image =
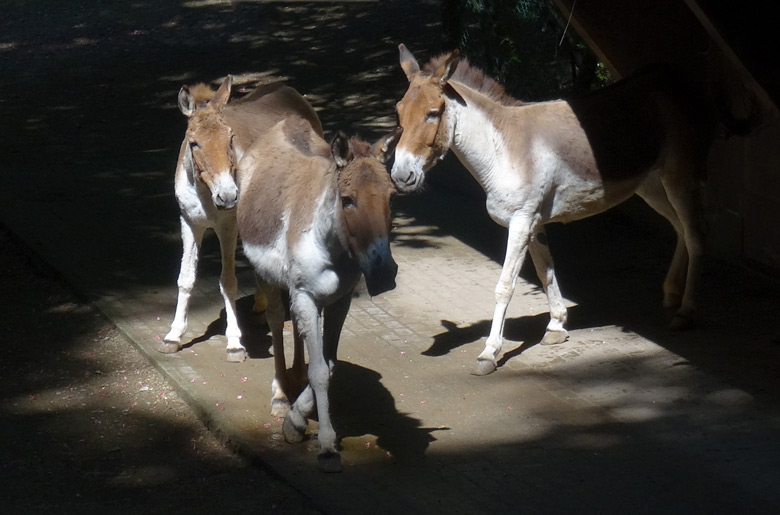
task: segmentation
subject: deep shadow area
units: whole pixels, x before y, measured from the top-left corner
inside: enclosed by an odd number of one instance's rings
[[[395,406],[395,400],[391,394],[381,383],[381,375],[375,371],[344,361],[339,361],[335,367],[330,389],[331,409],[334,427],[341,439],[352,436],[375,435],[379,446],[391,453],[392,459],[402,464],[410,464],[422,462],[429,444],[436,439],[433,436],[435,429],[421,427],[421,421],[398,411]]]
[[[32,0],[8,6],[2,21],[0,102],[0,135],[7,143],[0,158],[1,168],[25,172],[8,174],[6,206],[0,213],[12,228],[21,224],[49,236],[29,243],[44,248],[69,270],[90,270],[76,277],[103,295],[175,281],[180,253],[177,206],[173,196],[173,172],[186,121],[176,108],[176,95],[182,84],[216,81],[233,73],[237,90],[244,84],[283,78],[307,97],[318,111],[328,136],[339,129],[372,140],[394,127],[394,104],[405,82],[397,63],[397,44],[403,40],[422,48],[436,47],[438,29],[422,29],[438,19],[437,7],[427,3],[375,2],[78,2],[52,6],[45,2]],[[42,203],[37,210],[72,213],[82,228],[74,252],[64,253],[47,241],[76,221],[61,217],[52,224],[20,216],[12,205],[30,202]],[[92,250],[98,233],[103,252],[115,256],[115,267],[101,267]],[[138,245],[150,246],[158,260],[155,267],[149,267],[145,256],[135,251]],[[218,266],[218,254],[207,254],[201,261],[201,266]],[[123,228],[115,234],[104,232],[105,225]]]
[[[167,512],[210,513],[222,510],[243,510],[247,504],[265,506],[269,512],[289,513],[296,512],[318,513],[308,502],[285,484],[250,466],[226,450],[207,430],[173,388],[107,319],[81,298],[73,294],[55,271],[27,250],[9,231],[0,225],[0,264],[3,272],[0,295],[4,300],[0,318],[0,441],[0,491],[4,512],[29,514],[74,513],[158,513]]]

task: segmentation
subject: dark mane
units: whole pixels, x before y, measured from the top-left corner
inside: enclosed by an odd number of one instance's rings
[[[350,144],[353,154],[355,158],[360,158],[371,157],[372,153],[371,144],[364,141],[357,137],[350,137]]]
[[[461,83],[487,96],[492,100],[500,104],[507,106],[516,106],[523,105],[523,102],[513,97],[506,92],[503,86],[490,77],[486,76],[483,71],[471,65],[465,57],[461,57],[457,65],[457,67],[450,80],[456,82]],[[434,58],[423,67],[422,72],[426,74],[433,74],[444,62],[450,54],[446,53]]]

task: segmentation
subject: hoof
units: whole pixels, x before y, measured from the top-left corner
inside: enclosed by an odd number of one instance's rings
[[[341,461],[339,453],[332,451],[328,451],[319,455],[318,456],[318,467],[321,472],[330,473],[337,473],[342,471]]]
[[[680,331],[689,330],[695,327],[695,322],[691,315],[687,315],[679,313],[676,313],[673,317],[670,326],[671,329],[675,331]]]
[[[285,440],[289,443],[298,443],[304,440],[306,425],[305,419],[302,426],[299,426],[294,423],[294,418],[297,418],[294,412],[290,412],[285,419],[282,428]]]
[[[163,341],[158,343],[157,348],[158,351],[165,354],[170,354],[178,352],[181,348],[180,342],[176,341],[163,340]]]
[[[242,348],[236,349],[227,349],[226,354],[226,358],[228,362],[242,362],[246,360],[247,356],[246,349]]]
[[[285,418],[288,414],[290,410],[290,405],[288,399],[273,399],[271,409],[271,415],[275,417],[281,418]]]
[[[472,370],[472,375],[481,376],[489,375],[495,371],[497,367],[495,361],[487,359],[478,359],[476,367]]]
[[[563,343],[568,340],[569,335],[567,331],[563,330],[548,330],[545,334],[543,338],[540,343],[543,345],[551,345]]]

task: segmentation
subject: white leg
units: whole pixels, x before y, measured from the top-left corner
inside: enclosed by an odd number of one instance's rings
[[[241,343],[241,332],[238,324],[236,312],[237,279],[235,273],[235,256],[237,241],[237,227],[234,219],[230,219],[218,225],[216,232],[220,242],[222,265],[220,281],[220,291],[224,301],[226,313],[226,336],[227,340],[226,357],[228,362],[243,362],[247,356],[246,349]]]
[[[283,432],[285,439],[288,443],[298,443],[303,441],[307,427],[309,418],[314,412],[316,403],[314,393],[311,384],[308,384],[297,398],[293,406],[286,415],[283,425]]]
[[[546,332],[541,342],[544,345],[556,344],[565,342],[569,336],[565,326],[567,319],[567,310],[555,276],[553,260],[548,245],[544,227],[539,227],[529,243],[529,251],[538,276],[548,299],[550,310],[550,321],[547,327]]]
[[[316,405],[319,422],[318,440],[319,444],[319,468],[324,472],[341,472],[340,456],[336,448],[336,434],[330,418],[328,392],[331,373],[331,367],[325,356],[320,312],[314,301],[308,294],[301,292],[291,292],[291,309],[298,324],[299,332],[305,343],[309,356],[309,365],[308,370],[309,386],[295,403],[284,424],[285,436],[303,433],[307,414],[311,410],[312,400]],[[313,398],[309,392],[313,392]]]
[[[483,352],[478,356],[477,365],[472,374],[477,375],[486,375],[495,371],[497,364],[497,357],[501,350],[503,330],[507,308],[513,294],[514,288],[527,250],[531,228],[531,219],[517,216],[510,221],[506,255],[499,280],[495,290],[496,303],[490,332]]]
[[[293,327],[294,345],[292,370],[292,387],[296,388],[299,393],[307,383],[307,379],[304,348],[304,341],[298,329],[298,324],[293,315],[292,320]]]
[[[181,347],[181,339],[187,327],[187,313],[189,303],[196,279],[199,251],[206,228],[199,226],[191,226],[184,218],[180,217],[183,251],[178,282],[178,299],[174,318],[169,332],[164,338],[163,342],[159,347],[160,352],[169,353],[177,352]]]

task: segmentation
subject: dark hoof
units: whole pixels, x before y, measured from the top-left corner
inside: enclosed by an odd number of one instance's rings
[[[322,454],[318,455],[318,467],[321,472],[330,473],[335,473],[342,472],[341,462],[339,453],[331,451],[329,451]]]
[[[677,313],[673,317],[670,326],[671,329],[675,331],[683,331],[693,329],[696,325],[692,315],[689,315]]]
[[[563,330],[548,330],[541,341],[541,345],[553,345],[563,343],[568,340],[569,336],[567,331]]]
[[[241,348],[242,349],[227,349],[226,354],[226,358],[228,362],[235,362],[237,363],[245,361],[247,357],[247,353],[245,349]]]
[[[472,375],[483,376],[488,375],[494,372],[497,367],[495,362],[491,360],[485,359],[478,359],[476,367],[472,370]]]
[[[181,348],[180,343],[176,342],[160,341],[156,347],[159,352],[166,354],[172,354],[178,352]]]
[[[289,443],[299,443],[303,441],[305,436],[306,426],[305,420],[303,426],[297,426],[292,419],[295,418],[295,414],[291,411],[284,420],[282,428],[285,441]]]

